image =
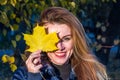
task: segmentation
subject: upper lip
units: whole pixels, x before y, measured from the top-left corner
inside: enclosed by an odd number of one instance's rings
[[[65,53],[67,51],[56,51],[56,53]]]

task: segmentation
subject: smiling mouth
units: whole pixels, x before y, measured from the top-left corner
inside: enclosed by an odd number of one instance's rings
[[[66,55],[66,53],[64,52],[57,52],[56,51],[55,56],[62,58],[60,57],[65,57]]]

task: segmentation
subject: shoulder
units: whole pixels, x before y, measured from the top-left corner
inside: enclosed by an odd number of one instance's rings
[[[14,73],[14,74],[12,78],[12,80],[42,80],[42,76],[41,78],[40,73],[32,73],[28,72],[26,67],[19,67]]]
[[[70,74],[70,80],[77,80],[77,77],[75,73],[73,68],[72,67]]]
[[[12,80],[26,80],[27,78],[27,71],[26,67],[19,67],[14,73],[14,74],[12,78]]]

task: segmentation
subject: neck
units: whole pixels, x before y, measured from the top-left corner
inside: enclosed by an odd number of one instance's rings
[[[66,63],[62,65],[58,65],[54,64],[52,65],[56,68],[57,72],[59,72],[60,77],[64,80],[68,80],[70,75],[71,70],[71,66],[70,61],[66,62]]]

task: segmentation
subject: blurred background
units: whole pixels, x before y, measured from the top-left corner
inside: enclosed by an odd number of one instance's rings
[[[120,31],[120,0],[0,0],[0,80],[11,80],[11,78],[14,72],[17,68],[17,67],[21,66],[25,58],[24,53],[25,47],[25,43],[23,39],[23,33],[31,33],[34,26],[40,18],[40,15],[41,11],[48,7],[55,6],[63,7],[68,9],[70,11],[75,15],[76,15],[83,25],[85,29],[86,33],[90,39],[91,48],[93,49],[93,54],[95,54],[100,62],[106,66],[108,74],[111,79],[112,80],[120,80]]]

